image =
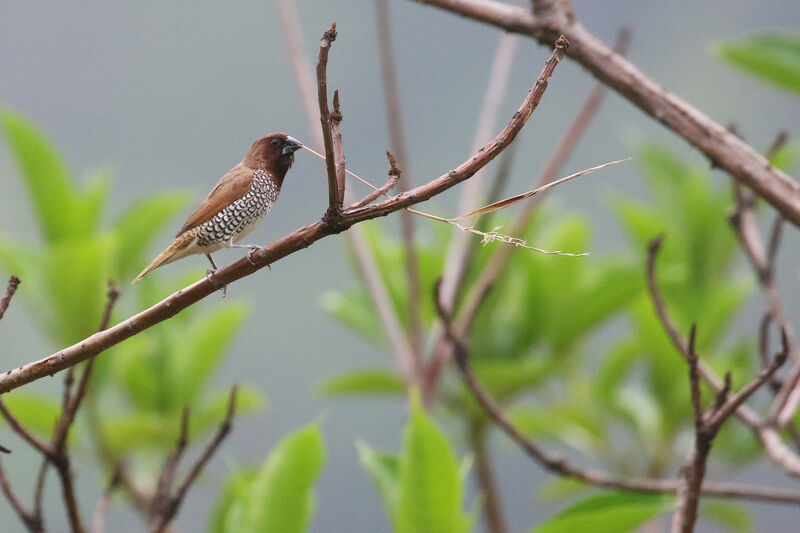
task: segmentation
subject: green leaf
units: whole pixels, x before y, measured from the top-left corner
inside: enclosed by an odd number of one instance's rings
[[[463,485],[459,473],[459,463],[445,435],[429,420],[420,404],[419,397],[415,393],[412,397],[412,412],[405,431],[404,448],[399,461],[398,488],[397,503],[394,515],[395,533],[457,533],[469,531],[472,519],[462,511]]]
[[[182,405],[191,403],[203,388],[219,364],[227,349],[248,314],[248,305],[241,301],[217,307],[194,319],[181,335],[181,340],[174,348],[174,378],[179,381],[173,385],[182,393],[177,396]]]
[[[749,511],[740,504],[702,499],[700,505],[700,513],[702,517],[715,522],[729,530],[735,533],[746,533],[754,530],[754,526],[752,517]]]
[[[98,170],[90,176],[83,192],[76,194],[76,209],[73,215],[74,232],[76,236],[88,236],[96,233],[108,198],[108,191],[113,178],[113,171],[106,167]]]
[[[342,291],[332,291],[324,293],[320,300],[321,308],[340,322],[368,341],[379,347],[385,346],[386,340],[371,299],[365,291],[359,288]]]
[[[396,507],[398,490],[399,459],[396,454],[378,452],[363,440],[357,440],[356,445],[362,467],[370,473],[383,499],[388,515],[392,516]]]
[[[256,476],[255,470],[244,469],[232,472],[223,488],[214,510],[209,529],[211,533],[217,533],[238,532],[242,531],[242,522],[244,505],[248,498],[250,488]]]
[[[319,425],[312,424],[284,438],[273,450],[253,481],[243,513],[241,528],[234,530],[225,530],[230,533],[301,533],[307,531],[311,521],[314,507],[313,485],[324,463],[325,453]]]
[[[772,84],[800,95],[800,35],[785,33],[764,33],[754,35],[737,42],[727,42],[718,44],[714,48],[717,55],[735,66]]]
[[[67,241],[54,245],[48,252],[43,262],[43,275],[57,322],[58,341],[62,344],[68,345],[96,332],[105,307],[107,282],[110,276],[112,251],[116,241],[110,238],[94,238],[77,241]]]
[[[394,372],[383,370],[362,369],[343,373],[326,379],[318,384],[317,391],[322,397],[337,397],[357,395],[364,396],[405,396],[406,388],[404,380]]]
[[[578,531],[591,531],[595,533],[627,533],[671,509],[675,497],[655,494],[617,492],[603,494],[585,499],[571,506],[532,530],[535,533],[572,533]]]
[[[520,360],[477,359],[473,367],[475,373],[481,383],[499,400],[506,400],[529,388],[534,387],[551,376],[556,366],[553,360],[531,359],[527,358]]]
[[[15,391],[12,393],[4,395],[3,399],[8,409],[20,422],[26,428],[43,437],[51,437],[62,408],[58,402],[48,397],[37,394],[20,391]]]
[[[0,121],[10,148],[24,179],[43,233],[47,240],[54,242],[74,235],[71,230],[71,217],[75,212],[76,194],[66,165],[51,143],[44,135],[22,116],[9,109],[1,109],[0,114]]]
[[[187,195],[181,192],[173,192],[161,194],[134,202],[127,208],[113,225],[113,230],[118,233],[120,245],[117,254],[117,271],[121,280],[133,276],[145,266],[146,260],[144,252],[153,240],[171,218],[186,204]]]

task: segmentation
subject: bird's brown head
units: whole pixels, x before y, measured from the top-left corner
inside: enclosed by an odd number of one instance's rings
[[[266,170],[273,174],[274,178],[280,183],[294,161],[294,152],[303,146],[295,139],[283,133],[274,133],[255,140],[242,162],[249,168]]]

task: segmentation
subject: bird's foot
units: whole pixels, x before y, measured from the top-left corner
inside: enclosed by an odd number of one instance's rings
[[[247,255],[248,261],[253,265],[257,265],[253,258],[253,254],[257,251],[261,249],[261,247],[257,245],[249,244],[236,244],[230,243],[228,247],[237,248],[246,248],[250,250]]]
[[[213,279],[215,274],[218,272],[218,268],[210,268],[206,270],[206,279],[217,287],[217,289],[222,288],[222,297],[225,298],[227,291],[227,285],[223,285]]]

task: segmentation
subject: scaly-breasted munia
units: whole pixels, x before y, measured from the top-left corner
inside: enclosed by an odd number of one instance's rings
[[[278,197],[285,176],[294,161],[294,152],[303,146],[299,141],[283,133],[273,133],[255,141],[242,161],[225,174],[214,187],[207,197],[191,215],[176,236],[174,242],[155,258],[131,283],[136,282],[156,268],[192,254],[205,253],[215,271],[216,266],[210,254],[222,248],[233,247],[255,249],[259,246],[235,244],[249,233],[263,220]]]

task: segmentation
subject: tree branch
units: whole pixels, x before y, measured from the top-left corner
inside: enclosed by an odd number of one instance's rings
[[[597,470],[575,466],[567,460],[544,450],[534,441],[525,437],[506,417],[494,399],[478,382],[470,367],[467,347],[461,339],[456,335],[449,316],[438,298],[439,288],[438,283],[435,292],[436,308],[448,341],[452,343],[456,362],[465,384],[488,417],[530,457],[548,471],[557,475],[577,480],[587,484],[603,488],[655,493],[674,493],[680,484],[679,480],[669,479],[635,478],[617,478]],[[788,493],[770,488],[721,483],[707,483],[702,489],[703,494],[716,497],[734,498],[800,505],[800,494]]]
[[[569,158],[599,109],[606,92],[605,84],[598,82],[593,88],[557,144],[555,149],[534,182],[536,188],[546,185],[556,179],[560,170]],[[498,249],[491,257],[470,288],[465,297],[454,326],[460,336],[467,337],[479,310],[490,290],[506,267],[516,247],[506,246]],[[434,345],[430,362],[427,367],[425,378],[428,395],[433,394],[441,371],[452,355],[449,343],[444,342],[442,333]],[[538,206],[544,195],[539,195],[526,202],[513,225],[510,235],[524,235],[529,227]],[[618,32],[615,48],[619,53],[626,53],[630,40],[630,31],[623,27]]]
[[[384,91],[386,116],[391,146],[405,166],[409,165],[404,133],[392,39],[388,0],[377,0],[376,5],[376,26],[380,50],[381,69]],[[412,214],[406,210],[400,212],[401,231],[405,253],[405,270],[407,287],[409,338],[412,351],[416,361],[415,366],[419,366],[419,361],[422,353],[423,331],[420,315],[421,296],[419,266],[415,236],[415,228]],[[402,175],[398,174],[399,190],[404,191],[410,189],[410,180],[407,173]]]
[[[774,464],[790,476],[800,477],[800,456],[787,447],[774,425],[771,421],[764,422],[756,412],[743,403],[735,407],[734,414],[756,434],[763,444],[768,455]],[[655,269],[655,259],[663,240],[663,236],[652,241],[648,248],[646,275],[648,288],[655,311],[664,329],[678,352],[685,360],[689,361],[688,346],[681,336],[666,310],[666,306],[656,280]],[[699,375],[712,389],[718,395],[726,386],[719,377],[700,360],[697,366]]]
[[[549,10],[538,17],[525,9],[493,0],[414,0],[419,3],[427,4],[513,32],[527,35],[546,45],[551,45],[559,35],[563,35],[573,44],[568,55],[629,101],[679,135],[704,154],[714,163],[769,202],[789,221],[800,227],[800,186],[782,171],[770,165],[766,158],[720,125],[649,78],[631,63],[607,47],[563,10]]]
[[[313,223],[301,228],[244,258],[218,271],[214,277],[214,282],[204,278],[185,288],[174,293],[155,305],[106,330],[42,359],[0,374],[0,394],[77,364],[167,319],[219,289],[220,285],[228,285],[312,244],[321,239],[363,221],[381,217],[431,198],[469,178],[495,158],[514,140],[537,106],[547,87],[547,82],[568,46],[567,40],[559,40],[551,58],[547,62],[535,84],[505,128],[476,154],[451,171],[422,185],[386,200],[342,213],[340,227],[335,229],[322,222]]]
[[[320,116],[328,182],[329,200],[329,206],[325,217],[330,223],[334,223],[339,219],[341,212],[341,203],[338,197],[338,190],[336,164],[337,156],[334,149],[331,117],[328,104],[327,89],[327,77],[326,70],[329,50],[337,35],[335,21],[328,30],[324,33],[320,41],[320,46],[316,70],[318,91],[318,96]]]
[[[699,359],[695,350],[696,326],[692,325],[688,345],[687,360],[689,368],[689,379],[694,416],[695,434],[694,444],[689,456],[680,471],[677,504],[672,524],[672,533],[693,533],[696,521],[701,489],[705,475],[707,461],[715,437],[724,423],[746,399],[767,382],[770,378],[786,360],[788,355],[788,347],[784,341],[783,349],[775,358],[772,363],[747,385],[730,397],[730,373],[726,374],[725,385],[717,394],[714,404],[704,413],[701,404],[698,364]]]
[[[15,293],[21,281],[17,276],[12,275],[9,280],[6,291],[4,296],[0,302],[0,319],[2,319],[9,305],[11,300]]]
[[[175,449],[166,460],[158,481],[158,487],[151,503],[150,514],[148,522],[148,533],[162,533],[174,518],[189,489],[230,431],[235,415],[238,386],[234,385],[230,393],[226,417],[220,425],[214,437],[207,445],[193,465],[183,482],[172,493],[172,487],[178,465],[187,445],[189,409],[184,410],[181,422],[180,436]]]

